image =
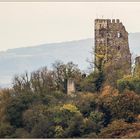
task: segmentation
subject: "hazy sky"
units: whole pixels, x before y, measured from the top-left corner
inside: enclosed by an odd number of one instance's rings
[[[126,28],[128,32],[140,32],[140,3],[114,3],[116,2],[111,3],[103,2],[105,3],[83,2],[51,2],[40,2],[32,3],[34,2],[28,3],[30,2],[24,3],[20,2],[2,3],[1,1],[0,6],[0,50],[5,50],[11,48],[15,48],[27,46],[36,45],[44,43],[57,42],[80,39],[85,38],[89,38],[93,37],[94,23],[94,19],[98,17],[99,18],[118,18],[122,21]]]

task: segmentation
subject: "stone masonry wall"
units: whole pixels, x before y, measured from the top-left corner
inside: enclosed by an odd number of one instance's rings
[[[105,59],[106,75],[107,81],[112,82],[116,82],[116,80],[121,78],[125,75],[127,75],[131,74],[131,54],[129,49],[128,38],[128,33],[125,28],[123,24],[117,19],[109,20],[111,19],[96,19],[95,22],[95,54],[102,55],[105,55]],[[97,55],[95,55],[95,63],[98,64],[98,59]],[[112,77],[113,75],[114,79]],[[113,81],[108,81],[111,80]]]
[[[75,84],[73,79],[68,79],[67,84],[67,94],[69,95],[73,93],[75,93]]]
[[[139,76],[140,78],[140,56],[139,56],[135,58],[135,65],[134,72],[134,76]]]

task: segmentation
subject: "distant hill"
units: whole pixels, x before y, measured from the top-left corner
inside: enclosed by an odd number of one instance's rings
[[[139,32],[137,33],[130,33],[129,36],[129,44],[131,52],[132,53],[136,55],[140,55],[140,33]]]
[[[11,82],[12,77],[16,74],[20,74],[26,71],[30,72],[35,70],[41,67],[46,66],[50,69],[52,65],[56,60],[60,60],[64,62],[72,61],[76,64],[78,64],[79,68],[82,70],[87,70],[89,66],[89,62],[88,64],[87,59],[91,60],[92,56],[91,57],[92,47],[94,43],[92,38],[88,38],[90,39],[85,39],[81,40],[73,41],[58,43],[46,44],[29,47],[10,49],[5,52],[0,52],[0,86],[3,87],[9,86]],[[129,36],[129,44],[131,52],[134,54],[140,55],[140,33],[130,33]]]

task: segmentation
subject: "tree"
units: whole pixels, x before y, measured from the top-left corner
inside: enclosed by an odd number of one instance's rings
[[[27,92],[31,93],[31,86],[29,74],[26,72],[25,73],[25,74],[20,75],[16,75],[13,80],[13,89],[14,89],[16,94],[25,93],[23,92],[27,93]]]
[[[2,122],[7,120],[6,111],[8,105],[11,100],[11,97],[14,96],[15,96],[13,89],[4,89],[0,90],[0,121]]]
[[[34,127],[31,133],[31,136],[34,138],[54,138],[55,132],[55,127],[53,123],[53,122],[48,121],[46,118],[44,118],[40,120]]]
[[[83,115],[85,117],[89,117],[89,116],[91,112],[96,110],[98,108],[97,101],[97,95],[96,94],[88,93],[83,94],[85,93],[77,95],[76,100],[75,98],[75,103],[78,108]]]
[[[32,107],[31,107],[25,111],[24,112],[22,117],[23,123],[24,128],[30,133],[38,123],[41,123],[39,122],[45,118],[46,120],[47,118],[47,116],[49,120],[49,117],[46,115],[44,114],[46,113],[48,108],[47,107],[46,105],[40,104],[39,105],[35,105]]]
[[[95,88],[97,92],[99,92],[103,86],[105,79],[105,74],[104,69],[106,58],[106,54],[98,55],[100,54],[95,53],[96,61],[94,62],[95,66],[94,77],[95,75],[93,83],[95,84]]]
[[[98,111],[95,111],[90,113],[90,117],[89,117],[93,122],[94,129],[93,129],[96,134],[100,132],[101,128],[103,128],[104,120],[104,114],[103,113]]]
[[[129,134],[133,136],[132,134],[135,132],[139,132],[140,126],[139,124],[131,124],[127,123],[123,120],[116,120],[114,121],[106,127],[103,129],[102,130],[100,134],[99,133],[99,138],[130,138],[132,137],[129,137]],[[132,138],[137,138],[138,137],[134,137]]]
[[[122,93],[123,92],[126,90],[128,90],[136,92],[138,95],[140,92],[140,78],[139,77],[125,76],[125,77],[117,81],[117,86],[118,90]]]
[[[51,92],[56,90],[56,87],[54,79],[54,72],[47,69],[47,67],[44,67],[36,71],[31,73],[31,78],[30,82],[32,86],[32,90],[36,93],[43,94],[44,92],[46,93]]]
[[[20,96],[15,96],[11,97],[11,99],[8,105],[7,104],[6,113],[7,118],[10,122],[10,124],[16,127],[22,127],[22,114],[33,102],[34,101],[36,100],[36,96],[31,94],[25,93],[23,94],[18,95]]]
[[[82,76],[80,71],[78,67],[76,67],[78,66],[72,63],[74,62],[69,62],[66,64],[61,63],[63,62],[57,61],[53,64],[53,71],[55,75],[54,76],[57,88],[57,90],[59,90],[65,93],[66,93],[67,89],[67,80],[70,78],[74,79],[74,80],[77,85],[80,80],[81,80]]]
[[[131,68],[130,59],[129,59],[130,57],[125,56],[126,54],[124,53],[122,57],[120,51],[115,51],[117,50],[113,48],[115,47],[103,46],[105,45],[101,45],[94,49],[96,50],[93,52],[95,56],[95,61],[93,62],[94,64],[95,71],[99,71],[99,79],[96,80],[99,81],[99,85],[101,84],[101,81],[104,81],[104,84],[109,85],[110,85],[116,88],[117,84],[117,80],[122,78],[125,75],[127,75],[131,73]],[[125,62],[124,59],[125,58],[127,58],[130,60],[125,59]],[[97,86],[98,87],[100,88],[100,86]]]
[[[0,125],[0,138],[7,138],[11,136],[14,132],[15,131],[13,125],[12,127],[9,123],[5,122],[1,122]]]
[[[64,137],[69,138],[77,138],[78,137],[79,138],[83,135],[84,131],[84,125],[83,118],[81,114],[75,114],[69,122],[69,124],[67,128],[66,128],[64,133]]]
[[[111,116],[111,120],[119,119],[123,119],[127,122],[134,122],[136,121],[136,117],[140,112],[140,98],[137,94],[130,92],[125,92],[127,93],[116,95],[118,96],[113,96],[111,95],[105,98],[105,97],[100,100],[100,105],[101,103],[100,109],[106,114],[108,115],[106,116]],[[109,118],[108,119],[109,121]]]

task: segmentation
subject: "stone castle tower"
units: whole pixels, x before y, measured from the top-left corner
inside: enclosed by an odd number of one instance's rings
[[[140,56],[139,56],[135,58],[135,65],[134,72],[134,76],[139,76],[140,78]]]
[[[73,93],[75,93],[75,83],[73,79],[68,79],[67,82],[67,94],[70,95]]]
[[[106,77],[107,81],[113,84],[117,82],[115,81],[121,78],[125,75],[127,75],[131,74],[131,54],[129,48],[128,37],[128,33],[125,28],[123,24],[118,20],[120,19],[111,19],[113,20],[107,19],[95,19],[95,64],[97,65],[99,62],[99,57],[97,56],[103,55],[104,57],[104,65],[106,72]]]

